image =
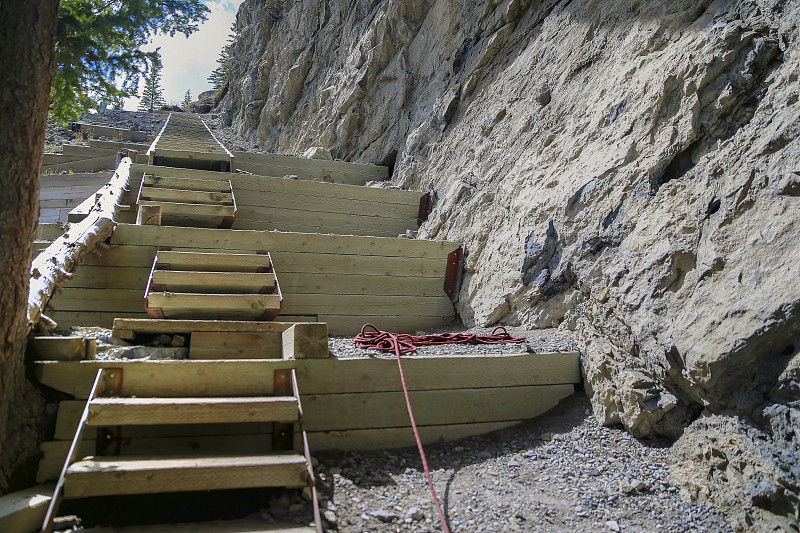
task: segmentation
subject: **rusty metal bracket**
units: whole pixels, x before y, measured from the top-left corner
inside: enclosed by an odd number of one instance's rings
[[[461,286],[465,252],[465,247],[461,246],[448,255],[443,290],[454,304],[459,300],[459,294]]]
[[[418,227],[422,225],[428,218],[433,208],[433,202],[432,193],[428,192],[420,198],[417,220]]]
[[[121,396],[123,380],[123,368],[104,368],[97,396]]]
[[[273,450],[292,450],[294,446],[293,438],[294,434],[294,424],[290,423],[273,422]],[[293,390],[291,369],[279,369],[274,371],[274,381],[273,394],[276,396],[293,396]]]

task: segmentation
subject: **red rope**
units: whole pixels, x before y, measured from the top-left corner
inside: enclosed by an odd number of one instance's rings
[[[480,336],[472,334],[448,334],[424,336],[415,336],[385,332],[370,324],[366,324],[362,328],[361,332],[354,340],[355,345],[360,348],[374,349],[386,352],[394,352],[396,356],[406,404],[412,428],[428,484],[444,533],[450,533],[446,518],[435,490],[426,457],[411,406],[409,393],[401,360],[401,354],[415,352],[416,346],[452,343],[468,344],[486,344],[519,343],[524,342],[525,338],[512,338],[502,326],[495,329],[490,336]],[[366,328],[373,328],[373,332],[367,332]],[[497,334],[498,330],[502,330],[502,334]]]

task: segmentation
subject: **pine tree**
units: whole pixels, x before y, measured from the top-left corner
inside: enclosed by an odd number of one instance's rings
[[[192,98],[191,93],[189,89],[187,89],[184,99],[182,103],[182,107],[186,108],[190,106],[192,103]]]
[[[145,111],[151,113],[167,104],[163,96],[163,91],[160,85],[161,79],[161,65],[159,60],[150,70],[145,80],[145,85],[140,100],[139,111]]]
[[[197,30],[210,11],[203,0],[60,0],[56,33],[56,40],[49,114],[54,121],[65,123],[93,108],[98,108],[102,101],[111,102],[117,97],[127,98],[137,94],[140,79],[157,60],[156,52],[145,52],[140,49],[151,42],[153,36],[159,34],[172,35],[181,33],[187,36]]]
[[[236,24],[231,25],[231,33],[229,34],[227,44],[223,47],[217,60],[219,67],[215,68],[207,79],[215,91],[219,90],[224,86],[227,81],[229,72],[233,46],[236,38]]]

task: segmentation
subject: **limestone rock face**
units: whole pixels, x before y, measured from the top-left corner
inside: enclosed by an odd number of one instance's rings
[[[393,166],[393,185],[434,191],[436,206],[418,236],[463,241],[468,252],[458,310],[466,324],[560,325],[577,331],[582,340],[584,371],[597,418],[608,424],[622,423],[635,436],[662,435],[680,439],[675,451],[690,464],[715,462],[716,452],[699,457],[693,447],[709,441],[726,456],[759,453],[765,466],[752,469],[733,467],[737,475],[683,476],[688,498],[741,508],[729,495],[766,480],[745,502],[742,522],[798,518],[800,446],[800,382],[797,359],[800,333],[800,3],[790,0],[691,1],[505,0],[465,3],[453,0],[245,1],[241,7],[230,85],[221,110],[225,122],[263,146],[287,153],[331,153],[331,157]],[[722,423],[733,429],[725,439],[717,438]]]

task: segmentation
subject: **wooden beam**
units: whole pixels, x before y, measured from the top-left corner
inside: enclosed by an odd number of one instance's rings
[[[269,255],[259,254],[236,254],[214,253],[167,251],[158,251],[158,264],[169,265],[168,270],[196,270],[230,272],[256,272],[260,269],[272,267]]]
[[[87,425],[96,427],[120,425],[150,425],[273,422],[297,422],[297,401],[294,397],[271,396],[267,397],[177,398],[97,398],[91,402]]]
[[[257,165],[270,166],[291,169],[300,169],[318,172],[328,172],[367,176],[372,180],[388,179],[389,175],[388,167],[376,165],[317,159],[311,159],[278,154],[265,154],[246,152],[232,152],[240,163],[251,163]]]
[[[250,317],[257,319],[263,315],[265,311],[281,310],[281,297],[277,294],[205,294],[158,292],[152,292],[147,295],[148,306],[152,308],[161,308],[165,318],[200,318],[204,317],[224,319],[228,317],[232,319]]]
[[[280,334],[295,325],[288,322],[222,321],[208,320],[163,320],[141,319],[121,319],[114,320],[114,330],[131,330],[140,333],[189,334],[197,332],[259,332]]]
[[[117,150],[123,149],[136,150],[141,154],[145,154],[149,147],[149,144],[142,143],[124,142],[111,141],[89,140],[89,146],[95,148],[103,148]]]
[[[410,258],[446,258],[449,253],[459,246],[456,242],[389,238],[377,238],[350,236],[302,234],[254,231],[144,226],[119,224],[111,240],[111,244],[162,246],[180,246],[186,248],[200,248],[230,250],[258,250],[302,252]]]
[[[302,487],[306,485],[306,466],[304,457],[296,454],[280,455],[176,458],[111,458],[79,461],[68,467],[63,496],[68,499],[96,496],[159,493],[266,487]]]
[[[44,484],[8,494],[0,497],[0,531],[7,533],[30,533],[40,528],[43,521],[53,494],[54,484]]]
[[[87,359],[87,346],[86,339],[80,336],[37,336],[29,339],[27,344],[26,357],[32,360],[49,361],[71,361]]]
[[[116,164],[116,156],[112,155],[80,160],[42,166],[42,173],[59,173],[63,171],[72,172],[95,172],[114,168]]]
[[[191,335],[189,359],[196,360],[243,359],[280,359],[282,355],[282,345],[281,334],[276,332],[217,332],[195,331]]]
[[[141,397],[156,397],[256,395],[270,395],[274,389],[272,375],[275,369],[297,368],[303,394],[323,394],[373,392],[390,392],[402,390],[396,369],[396,362],[392,358],[312,359],[245,361],[116,361],[33,362],[38,382],[81,399],[85,399],[98,368],[123,368],[125,377],[125,394]],[[489,388],[582,383],[578,352],[549,354],[486,355],[474,356],[432,356],[404,357],[404,369],[410,391],[426,390]]]
[[[314,527],[298,526],[290,524],[272,523],[266,524],[258,518],[247,518],[241,519],[209,522],[189,523],[165,524],[142,526],[118,527],[94,527],[84,530],[84,533],[318,533]]]
[[[264,288],[275,288],[275,278],[273,273],[245,272],[203,272],[180,270],[154,270],[152,276],[152,283],[165,286],[167,291],[184,292],[196,292],[258,293]]]
[[[32,263],[28,302],[28,332],[39,320],[44,308],[50,300],[54,292],[67,280],[85,255],[100,243],[106,240],[113,231],[114,223],[114,216],[118,209],[118,202],[126,186],[131,162],[129,158],[124,158],[113,177],[102,189],[94,211],[83,221],[70,228],[69,232],[61,236],[35,258]]]
[[[327,358],[331,356],[328,344],[328,329],[327,324],[321,323],[307,323],[303,324],[296,324],[286,330],[282,334],[282,354],[284,359]]]

